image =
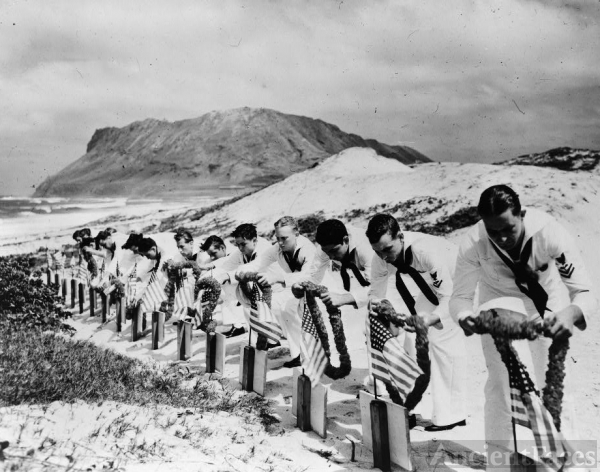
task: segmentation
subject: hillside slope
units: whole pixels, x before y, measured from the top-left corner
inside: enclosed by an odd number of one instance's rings
[[[416,150],[403,146],[391,146],[343,132],[336,126],[320,120],[263,109],[240,108],[232,110],[210,112],[198,118],[173,122],[150,119],[134,123],[122,128],[105,128],[96,131],[88,144],[86,154],[38,186],[34,196],[138,196],[180,194],[194,194],[204,189],[225,186],[262,186],[285,178],[349,147],[374,148],[379,154],[407,164],[431,161]]]
[[[594,171],[600,174],[600,151],[596,150],[582,149],[575,149],[568,147],[559,147],[544,152],[518,156],[517,158],[497,163],[501,165],[529,165],[543,167],[553,167],[561,170],[570,171]]]

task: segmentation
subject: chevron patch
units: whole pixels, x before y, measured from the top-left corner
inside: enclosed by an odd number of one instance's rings
[[[430,274],[433,280],[432,283],[435,288],[439,288],[441,285],[442,284],[442,280],[437,279],[437,272],[432,272]]]
[[[563,252],[560,257],[556,259],[558,271],[562,278],[567,278],[567,279],[571,277],[575,269],[572,263],[568,263]]]

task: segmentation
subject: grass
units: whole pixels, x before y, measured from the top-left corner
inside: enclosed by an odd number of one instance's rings
[[[42,283],[39,272],[31,269],[33,263],[30,256],[0,257],[0,379],[0,406],[27,404],[47,404],[55,401],[72,402],[78,401],[97,402],[109,400],[135,405],[157,404],[206,411],[224,411],[232,413],[250,413],[260,418],[266,427],[277,421],[272,415],[268,400],[250,395],[245,395],[229,387],[225,381],[216,381],[169,371],[163,367],[142,362],[99,347],[88,341],[74,341],[67,336],[74,329],[64,322],[71,314],[61,308],[55,285],[48,286]]]
[[[72,402],[80,400],[87,402],[113,401],[136,405],[160,404],[180,408],[196,409],[202,411],[224,411],[232,413],[251,413],[261,418],[264,425],[272,425],[276,420],[272,415],[267,400],[251,395],[244,395],[231,388],[224,382],[196,378],[190,382],[184,375],[103,349],[87,341],[74,341],[66,337],[35,330],[0,329],[0,371],[3,381],[0,385],[0,406],[36,403],[47,404],[55,401]]]

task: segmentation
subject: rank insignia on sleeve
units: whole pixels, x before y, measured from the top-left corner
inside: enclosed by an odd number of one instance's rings
[[[563,252],[556,260],[558,270],[562,278],[570,278],[575,269],[573,265],[567,262],[566,257]]]
[[[437,272],[438,271],[430,273],[430,274],[432,278],[432,283],[435,288],[439,288],[441,286],[442,282],[442,280],[437,279]]]

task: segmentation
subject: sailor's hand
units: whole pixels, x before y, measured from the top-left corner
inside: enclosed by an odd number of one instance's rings
[[[257,282],[261,287],[270,286],[280,282],[279,280],[275,280],[276,277],[271,277],[266,273],[258,273],[256,277]]]
[[[304,289],[301,284],[296,283],[292,285],[291,290],[295,298],[302,298],[304,295]]]
[[[329,307],[333,307],[337,308],[338,307],[355,303],[354,297],[349,293],[345,293],[343,294],[327,292],[321,296],[321,299],[325,305]]]
[[[429,327],[430,326],[434,328],[434,329],[441,330],[443,327],[443,325],[439,317],[439,316],[433,314],[427,313],[426,314],[420,315],[423,320],[425,325]]]
[[[546,313],[546,318],[547,322],[550,326],[550,334],[553,339],[562,340],[567,339],[573,335],[574,327],[577,322],[584,317],[580,308],[575,305],[570,305],[562,310],[555,312]]]
[[[460,327],[462,328],[466,336],[470,336],[473,334],[480,334],[481,332],[478,326],[474,315],[469,315],[460,319],[459,322]]]

